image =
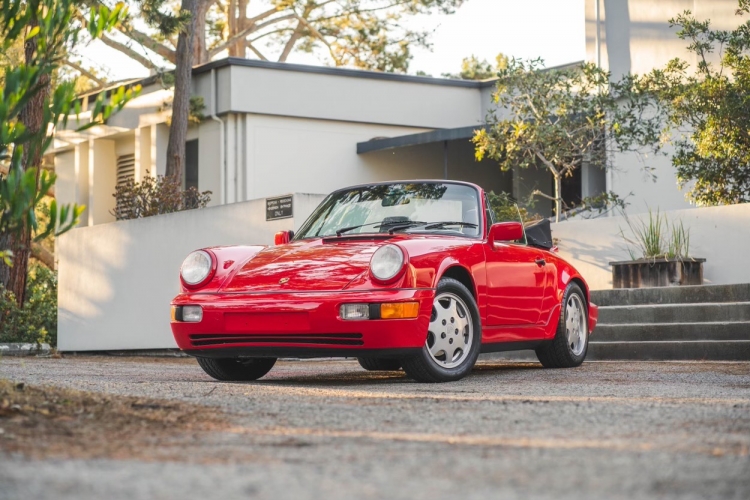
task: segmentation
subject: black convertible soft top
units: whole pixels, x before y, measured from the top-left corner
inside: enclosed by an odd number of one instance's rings
[[[546,218],[525,227],[525,231],[527,240],[527,244],[541,249],[550,250],[553,246],[550,221]]]

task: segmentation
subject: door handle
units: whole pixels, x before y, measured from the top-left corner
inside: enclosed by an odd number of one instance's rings
[[[536,259],[535,262],[538,266],[543,267],[546,265],[546,260],[542,258],[538,258],[540,259]]]

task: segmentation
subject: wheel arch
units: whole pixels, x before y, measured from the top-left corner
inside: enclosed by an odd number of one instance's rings
[[[590,295],[588,287],[584,280],[580,276],[576,276],[570,279],[570,283],[576,283],[581,289],[584,293],[587,305],[587,308],[590,302]]]
[[[452,264],[443,270],[436,281],[435,285],[444,277],[448,277],[456,280],[463,284],[470,292],[475,301],[477,301],[477,292],[473,277],[468,269],[458,264]]]

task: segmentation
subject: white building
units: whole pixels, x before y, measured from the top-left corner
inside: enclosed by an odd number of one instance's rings
[[[482,125],[490,105],[494,81],[473,82],[229,58],[194,68],[194,94],[204,99],[206,119],[189,129],[185,183],[213,192],[212,206],[296,192],[326,193],[343,186],[374,181],[415,178],[449,178],[476,182],[489,190],[508,192],[523,200],[534,188],[550,193],[553,181],[545,170],[502,173],[493,161],[475,162],[470,136]],[[165,173],[168,126],[164,107],[170,96],[153,76],[142,81],[143,93],[105,125],[79,134],[72,119],[68,130],[57,133],[54,148],[58,201],[86,205],[82,226],[112,221],[113,195],[118,180]],[[711,18],[715,26],[726,30],[739,23],[734,14],[736,0],[586,0],[586,37],[587,59],[612,70],[615,78],[627,72],[642,73],[661,66],[675,56],[691,59],[668,22],[669,18],[688,8],[702,18]],[[646,158],[646,164],[654,169],[655,180],[645,173],[643,161],[634,155],[618,155],[614,169],[606,173],[596,168],[584,168],[564,185],[564,193],[570,200],[612,190],[628,201],[632,211],[643,212],[648,207],[669,210],[690,207],[679,189],[668,157]],[[546,215],[552,210],[548,200],[539,200],[536,209]]]
[[[586,29],[586,59],[611,71],[613,79],[618,79],[626,74],[645,74],[656,68],[663,68],[671,59],[679,58],[688,62],[694,69],[697,63],[696,55],[686,50],[688,43],[679,39],[676,34],[679,28],[670,27],[668,20],[687,10],[691,11],[698,20],[710,20],[712,29],[732,30],[748,19],[734,15],[738,5],[736,0],[585,0]],[[669,155],[674,150],[667,148],[668,157],[663,156],[640,159],[633,154],[616,155],[614,168],[607,174],[607,191],[613,191],[623,198],[633,193],[628,199],[631,204],[629,210],[635,213],[644,212],[648,209],[673,210],[693,207],[685,198],[685,192],[679,190]],[[643,170],[644,162],[653,169],[653,178]],[[708,55],[709,62],[718,62],[719,53]]]

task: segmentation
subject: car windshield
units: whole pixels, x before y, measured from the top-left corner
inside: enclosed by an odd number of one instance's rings
[[[458,184],[433,182],[411,183],[378,184],[353,188],[336,192],[327,197],[306,222],[294,238],[299,239],[340,235],[386,232],[449,232],[459,235],[474,237],[480,236],[479,199],[477,190],[470,186]]]

